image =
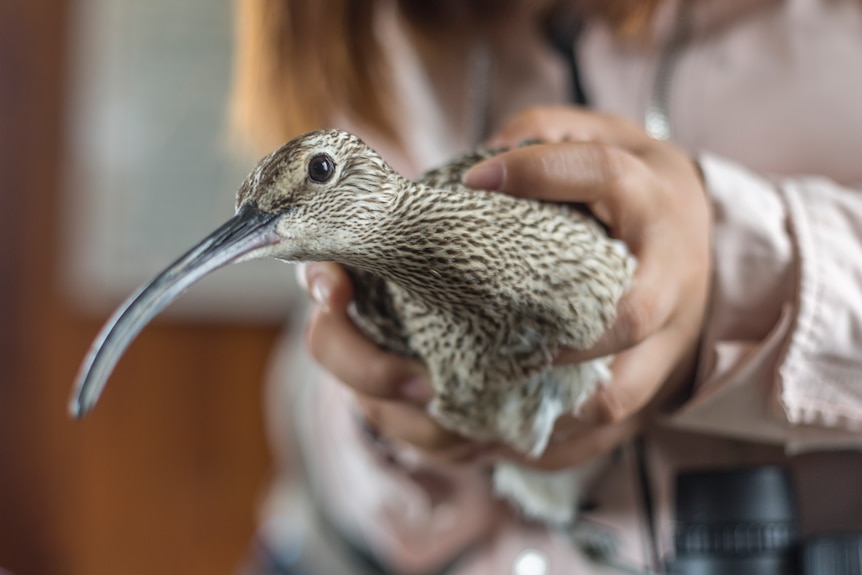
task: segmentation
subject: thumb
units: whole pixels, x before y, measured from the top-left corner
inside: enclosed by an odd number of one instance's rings
[[[560,202],[594,202],[631,167],[634,157],[617,147],[597,142],[565,142],[550,144],[538,144],[515,149],[499,154],[472,167],[464,176],[463,183],[472,188],[499,191],[520,197]]]

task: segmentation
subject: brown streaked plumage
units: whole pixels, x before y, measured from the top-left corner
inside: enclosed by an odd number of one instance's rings
[[[602,226],[583,212],[569,207],[468,189],[460,183],[466,168],[497,152],[481,149],[410,182],[399,175],[357,137],[340,130],[311,132],[292,140],[262,160],[242,185],[237,196],[237,215],[146,286],[115,315],[94,345],[81,372],[71,411],[80,417],[92,407],[121,353],[145,324],[192,283],[217,268],[235,261],[271,257],[288,261],[337,261],[347,266],[356,284],[355,322],[381,346],[425,363],[435,395],[428,409],[441,424],[470,438],[503,442],[532,455],[542,454],[558,416],[575,412],[607,375],[606,359],[556,368],[551,361],[562,347],[585,349],[594,343],[614,319],[617,302],[631,281],[635,263],[622,244],[608,237]],[[499,481],[497,487],[519,501],[529,513],[550,521],[570,520],[571,510],[559,511],[559,501],[531,503]],[[526,490],[539,484],[530,478]]]

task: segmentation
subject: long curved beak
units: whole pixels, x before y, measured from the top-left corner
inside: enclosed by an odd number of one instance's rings
[[[93,343],[80,369],[69,408],[72,417],[81,418],[91,410],[97,401],[109,377],[123,353],[138,334],[152,319],[202,277],[243,257],[260,248],[273,245],[280,240],[274,228],[278,215],[261,211],[252,202],[245,202],[233,217],[132,295],[110,318]]]

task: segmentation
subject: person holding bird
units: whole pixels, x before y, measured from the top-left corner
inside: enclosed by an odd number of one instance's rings
[[[469,0],[240,0],[233,119],[260,152],[312,128],[339,127],[359,135],[401,174],[412,177],[479,145],[511,149],[474,165],[462,178],[466,187],[581,207],[637,259],[637,269],[606,333],[589,349],[563,349],[553,360],[559,366],[611,356],[610,377],[577,412],[559,418],[544,453],[535,458],[500,442],[471,440],[443,426],[426,411],[434,396],[423,364],[379,347],[351,318],[354,287],[349,270],[334,264],[310,264],[300,269],[300,280],[313,301],[306,327],[293,325],[275,359],[267,404],[280,473],[262,513],[261,552],[250,572],[295,573],[300,567],[284,558],[295,543],[297,525],[306,533],[306,562],[321,572],[474,575],[489,573],[608,573],[611,568],[658,571],[673,554],[671,479],[681,469],[775,463],[791,467],[797,479],[803,533],[862,529],[862,490],[846,487],[862,480],[862,178],[862,74],[862,7],[858,0],[616,0]],[[589,469],[589,487],[579,502],[579,522],[599,528],[586,536],[532,522],[494,495],[488,471],[503,460],[545,471]],[[611,553],[590,554],[602,530],[615,542]]]

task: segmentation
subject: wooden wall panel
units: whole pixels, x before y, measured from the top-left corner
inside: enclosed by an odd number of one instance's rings
[[[217,326],[186,327],[159,325],[145,332],[122,361],[103,401],[85,421],[58,425],[57,436],[65,436],[63,451],[74,459],[75,484],[68,486],[61,536],[71,545],[76,573],[231,573],[253,534],[256,505],[264,487],[267,457],[261,423],[259,384],[273,334],[270,330]],[[80,361],[80,353],[68,348],[52,379],[68,383],[71,373],[60,374]],[[87,346],[97,325],[73,324],[76,343]],[[65,402],[69,386],[61,385],[57,398]]]
[[[0,566],[18,575],[139,574],[216,574],[233,572],[253,532],[256,507],[266,481],[269,462],[262,427],[259,383],[278,327],[158,324],[145,332],[122,361],[107,390],[105,399],[87,421],[73,422],[66,415],[66,404],[76,368],[102,320],[77,316],[60,296],[56,280],[60,181],[62,153],[64,47],[68,4],[60,0],[0,0]]]

